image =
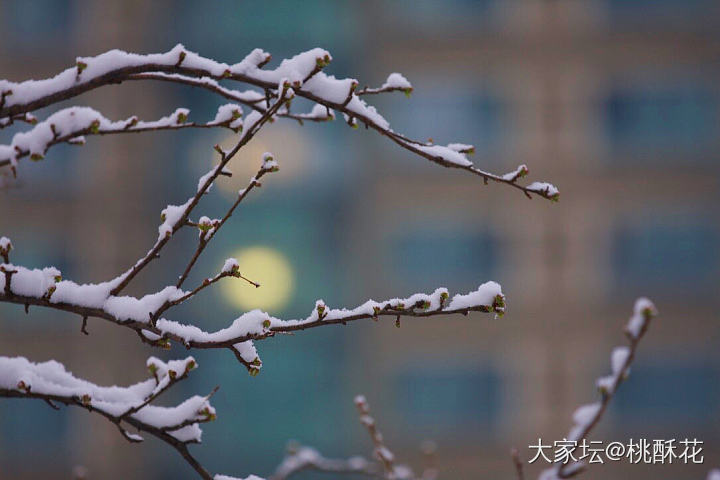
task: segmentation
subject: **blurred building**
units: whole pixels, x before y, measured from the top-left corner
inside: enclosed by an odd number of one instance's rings
[[[399,330],[390,322],[368,322],[273,339],[257,344],[265,369],[253,379],[222,352],[197,353],[201,369],[183,393],[222,388],[214,399],[221,420],[205,427],[205,444],[194,449],[214,472],[268,474],[281,457],[284,440],[295,438],[338,457],[371,450],[355,415],[351,397],[364,391],[383,432],[401,460],[420,465],[419,442],[427,437],[439,443],[438,462],[444,478],[490,478],[513,475],[508,451],[514,444],[528,458],[530,443],[563,439],[576,406],[595,400],[594,379],[608,371],[610,350],[625,341],[621,330],[638,295],[651,296],[662,313],[641,346],[630,380],[624,384],[592,440],[697,438],[705,441],[705,465],[650,467],[623,462],[594,469],[618,478],[700,478],[720,461],[720,327],[716,324],[720,278],[720,166],[720,9],[711,0],[499,0],[432,2],[283,2],[252,5],[229,2],[107,2],[3,0],[0,4],[0,68],[7,79],[53,76],[80,55],[93,55],[112,48],[146,52],[165,51],[177,44],[229,63],[258,45],[281,58],[315,46],[327,47],[335,57],[328,72],[378,86],[390,72],[402,71],[415,86],[414,95],[370,99],[398,131],[444,144],[457,141],[476,145],[475,164],[500,174],[527,163],[532,180],[549,180],[561,188],[557,205],[423,162],[371,132],[351,130],[341,122],[303,126],[279,121],[265,129],[232,166],[238,179],[220,184],[201,211],[219,216],[268,149],[282,166],[233,218],[196,270],[196,281],[233,254],[262,267],[256,274],[272,294],[260,300],[236,289],[216,289],[171,317],[211,329],[227,325],[240,309],[258,306],[285,317],[306,316],[318,297],[337,307],[446,287],[463,293],[490,279],[500,281],[508,300],[508,315],[496,320],[486,315],[403,321]],[[0,234],[14,239],[14,262],[30,266],[55,265],[76,282],[98,281],[116,275],[149,247],[161,208],[183,200],[213,160],[212,144],[233,140],[217,132],[91,138],[85,147],[55,147],[42,163],[22,162],[18,180],[0,193]],[[192,474],[165,446],[128,446],[115,429],[79,410],[52,411],[43,404],[0,401],[0,470],[18,478],[67,478],[73,464],[87,465],[93,478],[185,478]],[[1,353],[62,361],[75,373],[101,383],[130,383],[142,377],[144,356],[165,354],[139,345],[134,337],[92,320],[89,338],[79,334],[79,318],[0,305]],[[203,92],[154,84],[109,87],[79,98],[113,118],[159,118],[179,106],[188,106],[194,119],[211,118],[221,101]],[[132,292],[164,287],[194,244],[192,234],[177,240]],[[137,370],[120,361],[128,354]],[[4,144],[14,131],[0,132]]]

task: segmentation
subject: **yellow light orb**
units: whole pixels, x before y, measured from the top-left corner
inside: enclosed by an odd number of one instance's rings
[[[271,312],[281,310],[285,307],[291,298],[294,288],[294,278],[293,269],[286,256],[276,249],[264,246],[254,246],[241,249],[235,252],[233,256],[238,260],[240,274],[260,284],[258,289],[240,279],[227,279],[221,283],[221,291],[224,298],[230,305],[245,310],[260,309]]]

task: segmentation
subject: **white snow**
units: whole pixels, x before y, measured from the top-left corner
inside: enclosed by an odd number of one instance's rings
[[[559,190],[553,185],[549,183],[545,182],[533,182],[525,188],[530,191],[543,194],[548,197],[553,197],[559,195]]]
[[[259,477],[255,475],[248,475],[250,476],[244,478],[234,477],[229,476],[220,474],[216,474],[213,478],[215,480],[266,480],[263,478]]]
[[[357,80],[348,78],[342,79],[336,79],[333,75],[328,75],[323,72],[318,72],[303,85],[302,90],[310,93],[329,102],[337,104],[343,104],[358,84]]]
[[[323,105],[316,103],[313,107],[309,113],[293,114],[298,117],[303,119],[314,120],[335,120],[335,114],[333,110],[329,109]]]
[[[223,273],[230,273],[238,269],[239,265],[237,259],[233,258],[228,258],[224,263],[224,264],[221,271]]]
[[[262,364],[259,360],[259,356],[255,347],[252,341],[248,340],[249,341],[240,342],[233,345],[233,349],[238,352],[238,353],[245,362],[251,363],[255,362],[258,369],[261,368]]]
[[[375,107],[368,105],[364,100],[360,99],[357,95],[353,94],[350,101],[346,107],[348,111],[355,114],[357,117],[366,119],[383,129],[390,130],[390,123],[378,113]]]
[[[262,169],[265,170],[271,171],[275,170],[279,168],[279,166],[272,153],[268,152],[264,152],[262,156]]]
[[[150,396],[157,394],[168,385],[173,376],[180,376],[197,365],[196,361],[191,357],[181,360],[166,362],[153,357],[148,360],[147,365],[152,367],[154,377],[127,387],[110,386],[102,387],[74,376],[60,363],[53,360],[40,363],[31,362],[23,357],[0,357],[0,389],[4,389],[72,399],[78,399],[98,410],[117,417],[143,405]],[[205,420],[208,414],[216,414],[205,397],[194,396],[175,407],[162,407],[151,405],[146,405],[130,416],[152,426],[173,428],[189,422]],[[188,428],[183,428],[183,441],[199,441],[200,429],[195,422]]]
[[[503,179],[509,181],[514,181],[519,178],[520,178],[528,173],[528,168],[525,164],[521,164],[523,165],[518,166],[514,171],[507,173],[502,176]]]
[[[623,346],[621,347],[617,347],[612,351],[611,358],[611,363],[612,371],[613,375],[618,376],[621,374],[624,367],[630,354],[630,348]]]
[[[503,295],[500,285],[494,281],[490,281],[480,285],[476,291],[465,294],[458,294],[454,296],[447,308],[449,310],[457,310],[481,305],[491,307],[495,301],[495,297]]]
[[[320,321],[325,321],[362,318],[375,316],[382,312],[400,312],[404,309],[414,308],[418,311],[438,311],[442,306],[442,311],[454,312],[480,306],[492,308],[498,295],[502,296],[501,286],[495,282],[487,282],[473,292],[455,295],[449,303],[444,300],[448,298],[447,288],[438,288],[431,294],[416,293],[406,298],[397,298],[379,302],[369,300],[354,309],[331,309],[322,300],[318,300],[310,315],[303,319],[282,320],[258,309],[247,312],[236,318],[230,326],[214,332],[207,332],[196,326],[184,324],[164,318],[158,320],[155,325],[162,334],[169,334],[179,337],[187,344],[191,342],[206,343],[225,343],[238,339],[267,334],[268,330],[305,325]],[[324,317],[320,318],[318,307],[321,307]]]
[[[614,387],[617,380],[614,375],[605,376],[601,377],[596,380],[596,385],[599,390],[608,394],[612,394],[614,391]]]
[[[626,330],[633,338],[637,339],[645,325],[647,318],[645,312],[649,312],[651,316],[657,313],[655,306],[649,299],[644,297],[637,299],[634,308],[634,312],[627,325]]]
[[[590,424],[602,407],[600,402],[590,404],[584,405],[577,408],[573,415],[573,419],[576,425],[582,426],[584,427]]]
[[[466,155],[460,152],[446,146],[436,145],[411,145],[415,148],[433,157],[438,157],[443,161],[462,166],[470,166],[474,164],[467,159]]]
[[[117,319],[121,321],[128,320],[147,322],[153,313],[157,311],[165,302],[170,302],[180,298],[187,293],[173,286],[167,286],[162,290],[153,294],[148,294],[139,299],[131,296],[110,296],[104,303],[102,308]]]
[[[52,288],[56,288],[57,282],[59,282],[61,275],[60,271],[53,267],[48,267],[41,269],[29,269],[11,264],[1,264],[0,270],[11,271],[17,272],[11,276],[10,285],[11,292],[17,295],[40,298],[50,293]],[[0,291],[4,291],[5,286],[6,277],[3,273],[0,277]]]
[[[413,89],[411,84],[401,73],[395,72],[390,74],[387,78],[385,82],[379,89],[404,89],[402,90]]]
[[[89,107],[79,107],[75,106],[63,109],[55,113],[29,130],[15,134],[9,145],[0,145],[0,161],[9,159],[16,162],[20,156],[27,155],[36,160],[42,159],[48,148],[59,138],[70,138],[66,141],[75,144],[84,144],[84,137],[79,134],[88,130],[92,133],[100,133],[119,132],[176,127],[185,123],[189,115],[189,110],[185,108],[178,108],[171,114],[154,121],[143,121],[134,116],[124,120],[116,121],[109,120],[99,112]],[[233,104],[227,104],[220,107],[215,119],[207,125],[226,125],[233,129],[239,129],[243,124],[240,106]]]
[[[216,115],[211,124],[221,124],[229,122],[230,128],[237,129],[241,128],[243,126],[242,113],[242,108],[236,104],[229,103],[219,107]]]
[[[181,205],[168,205],[161,213],[161,218],[162,222],[158,229],[158,241],[172,234],[173,230],[178,227],[178,223],[185,213],[193,200],[193,196]]]

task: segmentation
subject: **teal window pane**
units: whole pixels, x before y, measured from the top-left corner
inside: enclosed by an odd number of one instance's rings
[[[621,425],[628,423],[642,426],[646,428],[653,425],[660,428],[670,428],[677,425],[690,426],[696,429],[704,427],[712,429],[713,421],[718,421],[718,405],[720,405],[720,372],[716,367],[700,361],[690,361],[683,363],[669,362],[665,364],[640,363],[633,365],[629,381],[625,382],[619,390],[612,404],[613,417]]]
[[[4,399],[0,404],[0,460],[3,474],[10,474],[13,468],[23,472],[42,471],[50,471],[55,473],[71,471],[67,437],[69,418],[68,409],[62,406],[57,412],[40,400],[12,399]]]
[[[487,432],[495,427],[498,421],[502,402],[501,396],[502,380],[498,373],[490,367],[482,366],[472,370],[460,371],[454,369],[440,370],[425,365],[400,373],[396,379],[396,390],[397,410],[410,429],[425,429],[442,434],[472,431]]]
[[[656,291],[679,291],[685,293],[706,289],[717,279],[719,259],[717,247],[719,239],[718,231],[710,225],[700,224],[691,225],[651,225],[622,227],[615,231],[612,241],[612,257],[617,288],[621,289],[643,285]]]
[[[391,259],[386,264],[393,267],[392,273],[400,283],[414,289],[430,289],[443,285],[453,290],[468,290],[493,277],[497,272],[497,258],[499,251],[499,243],[493,234],[487,231],[441,231],[424,229],[419,231],[412,230],[398,237],[392,242],[390,251]]]
[[[603,112],[606,134],[611,146],[616,152],[643,153],[665,153],[674,154],[701,153],[715,144],[718,128],[718,100],[715,94],[702,86],[690,84],[678,84],[661,87],[633,88],[618,88],[611,91],[604,101]]]

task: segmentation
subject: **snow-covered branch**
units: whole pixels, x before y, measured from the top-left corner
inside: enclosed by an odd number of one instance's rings
[[[371,299],[354,309],[332,308],[318,299],[308,317],[296,319],[281,319],[259,310],[242,313],[223,329],[211,332],[170,319],[171,311],[219,281],[245,281],[259,288],[259,284],[241,274],[243,265],[229,258],[220,270],[193,287],[185,286],[200,256],[247,196],[261,186],[262,177],[280,168],[271,153],[264,153],[260,167],[220,218],[197,214],[198,204],[220,175],[231,175],[227,165],[264,126],[280,116],[301,122],[334,120],[339,113],[352,128],[363,124],[412,153],[445,167],[463,169],[488,181],[507,184],[527,194],[557,201],[559,193],[552,184],[538,182],[522,185],[518,182],[529,173],[525,164],[502,176],[481,170],[468,159],[475,147],[457,142],[444,146],[416,141],[394,131],[386,119],[361,97],[399,91],[409,95],[413,85],[400,73],[392,73],[380,87],[358,89],[358,80],[336,78],[322,71],[332,61],[329,52],[317,48],[284,60],[274,69],[264,69],[271,56],[257,48],[239,63],[229,65],[196,55],[179,45],[165,54],[140,55],[113,50],[92,58],[78,58],[74,66],[49,79],[18,82],[0,80],[0,129],[21,121],[31,125],[26,131],[15,134],[8,145],[0,145],[0,168],[9,166],[16,175],[19,159],[42,160],[52,146],[62,143],[83,144],[89,136],[193,128],[227,128],[237,133],[235,147],[226,151],[215,145],[220,161],[198,180],[197,188],[179,205],[167,205],[161,212],[157,235],[150,248],[119,276],[105,282],[80,284],[64,278],[58,268],[16,265],[11,262],[12,241],[0,237],[0,302],[23,305],[27,314],[31,305],[74,313],[82,319],[81,332],[88,334],[87,319],[98,318],[134,331],[143,343],[167,349],[174,342],[191,349],[228,349],[253,377],[263,367],[254,343],[280,334],[367,319],[392,318],[398,328],[402,319],[486,311],[500,317],[505,311],[505,298],[498,283],[486,282],[470,293],[450,295],[446,288],[378,302]],[[158,397],[197,366],[193,358],[165,363],[152,357],[147,363],[153,378],[129,387],[101,387],[73,376],[56,362],[35,364],[23,358],[0,357],[0,397],[38,398],[54,407],[58,404],[81,406],[110,420],[130,442],[143,440],[127,426],[156,437],[175,448],[203,479],[229,480],[233,477],[211,474],[188,452],[188,444],[200,441],[200,424],[216,418],[208,397],[193,397],[175,407],[154,406]],[[189,110],[180,108],[157,121],[142,121],[135,117],[115,122],[89,107],[67,107],[38,122],[32,112],[104,86],[130,81],[151,81],[172,82],[204,89],[232,102],[219,107],[213,120],[203,123],[189,122]],[[355,398],[362,422],[371,434],[376,460],[332,460],[305,446],[288,454],[273,479],[280,480],[307,468],[336,473],[363,473],[391,480],[416,478],[409,468],[396,464],[376,427],[364,397]],[[157,257],[178,231],[186,227],[198,229],[198,244],[176,279],[160,290],[136,297],[122,294],[126,288]],[[310,112],[292,112],[292,100],[297,96],[312,101]],[[423,480],[435,479],[435,470],[431,468],[421,475]],[[247,91],[228,88],[229,81],[246,85]],[[262,480],[252,475],[245,480]]]
[[[395,460],[395,456],[392,452],[386,445],[382,433],[378,430],[375,419],[370,414],[369,405],[364,395],[359,395],[353,400],[356,406],[360,415],[360,422],[368,431],[374,446],[374,455],[379,461],[383,469],[383,473],[382,477],[387,480],[413,479],[414,475],[410,469],[406,466],[396,465]]]
[[[339,474],[363,474],[376,478],[381,471],[378,464],[359,456],[351,457],[347,459],[331,459],[325,457],[315,449],[311,447],[295,445],[290,445],[287,454],[275,471],[269,480],[285,480],[295,474],[307,470],[313,470],[321,472]]]
[[[62,143],[82,146],[85,142],[85,136],[143,132],[165,130],[177,130],[189,128],[207,128],[224,127],[239,133],[243,129],[242,108],[234,104],[226,104],[219,108],[214,119],[206,123],[188,122],[189,109],[178,108],[173,113],[155,121],[140,121],[136,115],[121,121],[111,121],[95,110],[89,107],[71,107],[58,111],[40,123],[36,123],[31,130],[15,134],[9,145],[0,145],[0,166],[28,156],[35,161],[42,160],[50,147]]]
[[[117,281],[80,285],[64,279],[56,268],[30,269],[8,263],[0,264],[0,271],[6,274],[0,278],[0,301],[22,305],[47,307],[78,314],[84,318],[90,317],[103,319],[135,331],[145,343],[168,348],[172,340],[191,348],[207,349],[227,347],[254,374],[258,373],[261,363],[251,341],[265,339],[278,334],[366,319],[377,319],[388,316],[394,318],[398,327],[402,317],[425,317],[450,314],[466,314],[472,311],[488,312],[503,316],[505,309],[505,298],[499,285],[494,282],[486,282],[475,291],[450,297],[447,289],[440,288],[429,294],[415,294],[406,298],[397,298],[379,302],[370,300],[353,309],[332,309],[321,300],[316,301],[315,307],[309,316],[303,319],[287,320],[276,318],[263,311],[255,310],[243,314],[222,330],[208,333],[193,325],[182,324],[159,316],[163,312],[192,298],[195,293],[225,277],[242,277],[237,262],[229,258],[220,273],[214,277],[206,280],[190,292],[171,286],[140,298],[111,295]]]
[[[426,469],[421,477],[416,477],[411,468],[405,465],[399,465],[395,463],[395,456],[386,445],[383,437],[378,429],[374,418],[370,414],[369,404],[363,395],[359,395],[353,400],[358,410],[361,424],[368,430],[373,444],[373,452],[374,460],[368,460],[360,455],[346,459],[329,459],[323,456],[314,448],[304,446],[290,445],[288,453],[269,480],[284,480],[297,473],[308,470],[339,474],[361,474],[385,480],[431,480],[435,478],[433,468]]]
[[[270,112],[269,101],[281,95],[281,86],[288,85],[300,96],[314,102],[318,108],[313,108],[311,114],[291,115],[288,104],[282,112],[278,111],[272,113],[301,120],[326,120],[334,118],[331,110],[342,113],[348,124],[356,128],[361,123],[387,137],[401,147],[442,166],[462,169],[490,181],[507,184],[522,191],[529,197],[533,194],[552,200],[558,200],[559,191],[552,185],[538,182],[525,186],[518,183],[519,176],[493,174],[476,167],[466,156],[473,151],[473,147],[462,144],[438,145],[412,140],[394,131],[386,119],[373,107],[361,99],[361,95],[397,91],[411,92],[412,86],[400,73],[391,74],[383,85],[376,89],[367,88],[357,91],[357,79],[338,79],[321,71],[332,61],[328,51],[316,48],[282,61],[276,69],[263,70],[271,56],[259,49],[254,50],[240,62],[232,65],[221,63],[188,51],[181,44],[166,53],[142,55],[113,50],[94,57],[78,58],[74,66],[49,79],[18,82],[0,80],[0,119],[12,119],[103,86],[130,80],[152,79],[198,86],[248,106],[262,114]],[[7,165],[15,168],[20,153],[11,145],[0,146],[0,166]],[[218,84],[222,80],[236,81],[259,89],[259,91],[239,91],[226,88]],[[65,129],[61,124],[55,127]]]
[[[651,319],[657,315],[657,311],[653,303],[645,298],[640,298],[635,302],[634,311],[625,328],[625,333],[629,341],[629,346],[618,346],[611,353],[611,374],[597,379],[596,384],[602,398],[597,402],[581,406],[574,412],[573,417],[574,424],[566,438],[570,441],[581,442],[585,439],[601,419],[621,383],[628,378],[631,365],[635,357],[638,344],[648,329]],[[585,469],[586,465],[582,460],[577,462],[559,463],[553,467],[542,472],[538,480],[554,480],[574,477]]]
[[[0,357],[0,397],[41,399],[54,409],[58,409],[57,404],[80,407],[101,415],[114,424],[129,442],[142,442],[144,437],[127,429],[128,425],[139,432],[151,435],[174,447],[202,478],[211,479],[210,475],[188,451],[188,444],[200,443],[202,432],[199,424],[215,420],[216,414],[209,401],[211,395],[190,397],[175,407],[161,407],[153,404],[157,398],[174,385],[188,376],[189,372],[197,368],[197,363],[191,356],[185,359],[166,362],[152,356],[145,362],[152,377],[128,387],[104,387],[76,377],[56,361],[34,363],[22,357]]]

